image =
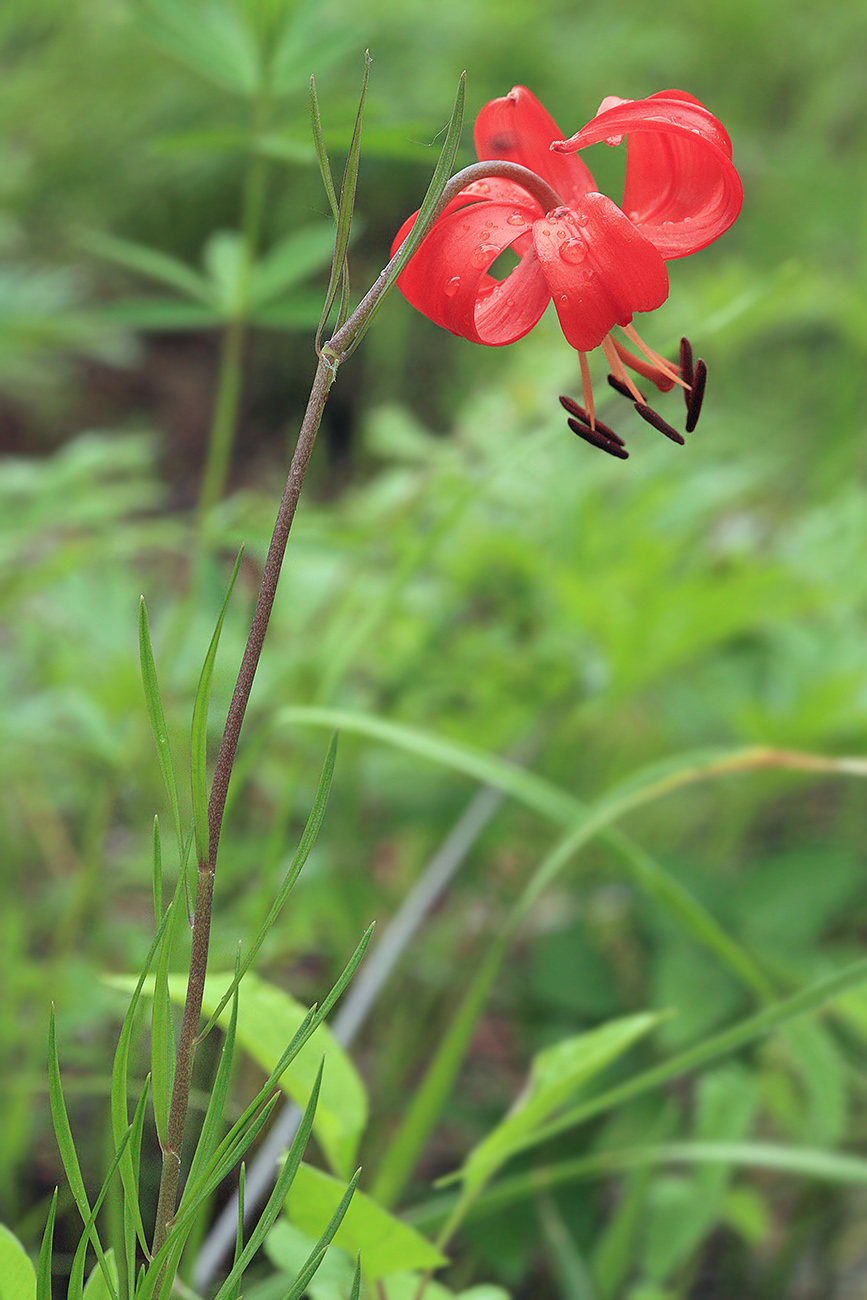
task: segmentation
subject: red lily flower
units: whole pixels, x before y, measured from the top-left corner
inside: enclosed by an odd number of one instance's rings
[[[666,261],[691,254],[713,241],[735,221],[742,204],[742,186],[732,160],[731,142],[720,122],[694,97],[673,89],[636,101],[607,98],[594,119],[568,140],[532,92],[521,86],[481,108],[473,134],[480,161],[500,160],[526,167],[550,186],[562,202],[546,212],[541,202],[514,180],[493,177],[470,184],[447,206],[396,282],[409,302],[437,323],[464,338],[490,346],[502,346],[521,338],[537,323],[552,297],[566,340],[579,352],[584,406],[563,398],[576,433],[615,455],[625,457],[621,439],[596,421],[586,353],[601,345],[611,368],[610,383],[634,401],[640,415],[676,441],[684,439],[648,407],[625,366],[665,391],[677,384],[685,390],[688,432],[697,422],[706,373],[703,361],[693,369],[691,352],[684,342],[680,366],[672,365],[645,345],[632,327],[633,312],[657,309],[669,295]],[[593,177],[576,152],[592,143],[618,144],[628,138],[627,164],[622,208],[596,190]],[[489,274],[490,267],[507,248],[518,256],[518,264],[502,281]],[[636,355],[610,334],[617,324],[644,356]],[[414,213],[397,232],[392,251],[399,249],[415,221]]]

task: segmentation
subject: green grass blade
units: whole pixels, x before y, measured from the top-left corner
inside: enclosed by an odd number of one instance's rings
[[[699,1069],[715,1060],[728,1055],[753,1040],[771,1032],[796,1017],[822,1006],[844,991],[867,980],[867,958],[848,966],[833,975],[813,983],[790,997],[783,999],[626,1082],[574,1108],[537,1132],[516,1150],[526,1150],[559,1135],[592,1117],[610,1110],[685,1073]]]
[[[79,240],[87,250],[126,269],[174,289],[193,300],[209,306],[213,305],[213,295],[211,285],[207,279],[185,263],[163,252],[136,242],[96,232],[85,232]]]
[[[320,831],[332,782],[336,757],[337,737],[336,732],[329,743],[310,813],[297,848],[285,877],[270,909],[250,949],[245,955],[232,983],[229,987],[198,1037],[198,1041],[204,1039],[218,1019],[244,975],[250,967],[278,916],[296,880],[306,861]]]
[[[232,999],[232,1010],[222,1046],[219,1063],[210,1095],[207,1109],[189,1171],[188,1182],[194,1184],[200,1173],[207,1165],[217,1147],[226,1099],[229,1088],[234,1058],[238,1011],[238,991],[236,986]]]
[[[110,1106],[112,1134],[116,1152],[120,1147],[129,1123],[127,1108],[129,1051],[134,1020],[144,983],[155,955],[161,944],[168,925],[172,909],[170,908],[162,918],[151,946],[145,959],[140,977],[123,1021],[113,1062],[110,1093]],[[144,1250],[148,1248],[138,1202],[137,1180],[132,1158],[128,1156],[121,1162],[120,1169],[126,1207],[134,1217],[137,1234]]]
[[[207,862],[209,849],[207,768],[207,726],[211,684],[216,656],[224,621],[240,566],[243,553],[243,547],[238,554],[212,638],[202,668],[193,708],[191,732],[191,786],[196,848],[199,862]]]
[[[348,1209],[362,1171],[358,1170],[353,1176],[328,1226],[313,1249],[286,1296],[286,1300],[297,1300],[307,1289],[310,1281],[321,1263],[327,1249],[338,1230]]]
[[[183,839],[177,788],[168,740],[167,730],[150,636],[146,604],[142,596],[140,603],[139,622],[139,640],[142,678],[147,708],[157,752],[159,764],[171,808],[178,843],[179,857],[183,857]]]
[[[163,883],[161,838],[158,816],[154,816],[152,848],[153,855],[152,886],[154,910],[154,922],[158,927],[163,911]]]
[[[245,1247],[236,1258],[228,1276],[213,1300],[234,1300],[238,1285],[245,1269],[261,1246],[278,1216],[282,1211],[287,1192],[296,1174],[310,1137],[316,1108],[318,1101],[324,1064],[324,1059],[320,1066],[300,1124],[274,1188]]]
[[[182,916],[181,897],[186,888],[187,860],[181,862],[181,869],[170,910],[171,918],[164,941],[160,948],[154,979],[153,1001],[151,1017],[151,1069],[154,1117],[160,1144],[165,1147],[170,1099],[174,1081],[175,1053],[174,1025],[168,986],[168,973]],[[192,836],[187,839],[187,855],[192,845]]]
[[[36,1293],[36,1300],[51,1300],[51,1270],[53,1251],[53,1236],[58,1193],[58,1189],[54,1188],[46,1224],[41,1244],[37,1270]]]
[[[116,1267],[112,1250],[104,1252],[98,1242],[95,1226],[96,1217],[102,1205],[112,1180],[127,1150],[133,1130],[131,1126],[127,1131],[113,1160],[92,1209],[84,1223],[84,1229],[70,1269],[69,1300],[81,1300],[84,1290],[84,1269],[88,1242],[92,1242],[97,1252],[98,1264],[105,1288],[112,1300],[119,1300],[116,1282]],[[143,1112],[142,1100],[138,1108]]]
[[[52,1004],[49,1025],[49,1102],[57,1143],[72,1195],[84,1223],[92,1223],[90,1207],[79,1163],[63,1094],[56,1040],[56,1026],[54,1009]],[[106,1257],[95,1228],[93,1225],[85,1235],[89,1235],[101,1265]],[[126,1146],[126,1138],[112,1167],[112,1172]]]
[[[364,105],[369,79],[371,60],[369,51],[365,51],[362,85],[352,137],[345,166],[336,221],[335,245],[330,278],[326,292],[319,325],[316,334],[316,349],[319,353],[322,334],[338,292],[347,274],[347,255],[356,195]]]

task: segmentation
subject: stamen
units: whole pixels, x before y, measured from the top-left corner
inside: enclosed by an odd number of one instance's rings
[[[626,459],[630,456],[620,441],[615,442],[611,441],[602,434],[598,424],[594,430],[575,419],[569,418],[568,424],[575,434],[590,444],[617,458]]]
[[[620,445],[624,445],[623,441],[614,430],[597,419],[591,427],[587,412],[570,397],[561,394],[559,401],[566,411],[588,428],[600,431],[606,438]]]
[[[695,368],[695,372],[691,388],[691,395],[689,400],[685,427],[688,432],[692,432],[697,425],[702,406],[706,386],[707,368],[703,360],[699,359]]]
[[[586,353],[579,351],[579,359],[582,382],[582,391],[585,407],[588,413],[587,422],[591,429],[595,429],[595,413],[592,386]]]
[[[690,388],[692,387],[694,376],[693,354],[690,342],[686,337],[682,337],[680,344],[680,364],[681,376],[685,384]],[[684,389],[684,396],[687,406],[689,406],[690,396],[688,392]]]
[[[654,365],[674,383],[679,384],[683,387],[687,387],[670,362],[652,349],[642,340],[633,326],[629,324],[621,327],[624,333]]]
[[[644,398],[633,382],[622,362],[610,334],[603,339],[601,347],[613,373],[613,377],[620,383],[614,385],[622,393],[633,401],[644,402]]]
[[[684,446],[684,439],[682,435],[665,421],[651,408],[643,403],[635,403],[635,409],[639,416],[671,440]]]
[[[634,371],[651,382],[662,392],[668,392],[674,385],[674,381],[656,367],[650,365],[642,358],[633,353],[617,340],[611,339],[621,360]]]

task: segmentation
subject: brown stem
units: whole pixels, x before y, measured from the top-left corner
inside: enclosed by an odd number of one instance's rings
[[[176,1067],[168,1119],[153,1246],[155,1256],[168,1236],[175,1210],[180,1176],[180,1161],[207,965],[216,862],[227,794],[241,730],[269,622],[290,531],[330,387],[340,365],[386,291],[392,287],[396,254],[344,325],[322,349],[278,512],[263,572],[258,599],[222,737],[208,807],[209,846],[207,862],[198,862],[198,880],[192,931],[188,985],[177,1049]],[[542,179],[520,165],[488,160],[469,166],[450,179],[425,228],[429,230],[447,204],[468,184],[491,177],[513,181],[531,194],[545,211],[560,205],[561,199]]]
[[[251,627],[230,706],[217,761],[208,808],[209,838],[208,861],[198,863],[198,883],[192,929],[189,980],[177,1050],[177,1059],[168,1121],[153,1247],[155,1255],[167,1237],[176,1205],[180,1171],[180,1156],[186,1120],[196,1038],[203,997],[208,954],[216,860],[228,786],[241,729],[265,637],[291,526],[328,393],[338,367],[325,357],[319,362],[276,519]]]

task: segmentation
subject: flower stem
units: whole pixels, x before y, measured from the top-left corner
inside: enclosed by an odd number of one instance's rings
[[[216,862],[228,789],[244,718],[267,630],[292,523],[329,392],[341,363],[346,359],[393,282],[397,253],[341,328],[322,349],[275,522],[253,618],[220,745],[208,806],[208,858],[198,863],[198,881],[192,929],[189,977],[181,1027],[178,1039],[175,1074],[167,1128],[153,1245],[154,1256],[168,1237],[175,1209],[180,1178],[180,1162],[208,956]],[[467,185],[490,176],[515,181],[535,197],[545,211],[560,204],[560,199],[545,182],[521,166],[489,160],[471,165],[451,178],[428,222],[428,230],[448,203]],[[233,397],[231,387],[223,401],[228,412]],[[259,221],[254,204],[253,217],[247,216],[255,224]],[[199,520],[206,503],[203,491]],[[239,344],[244,342],[242,322]]]

